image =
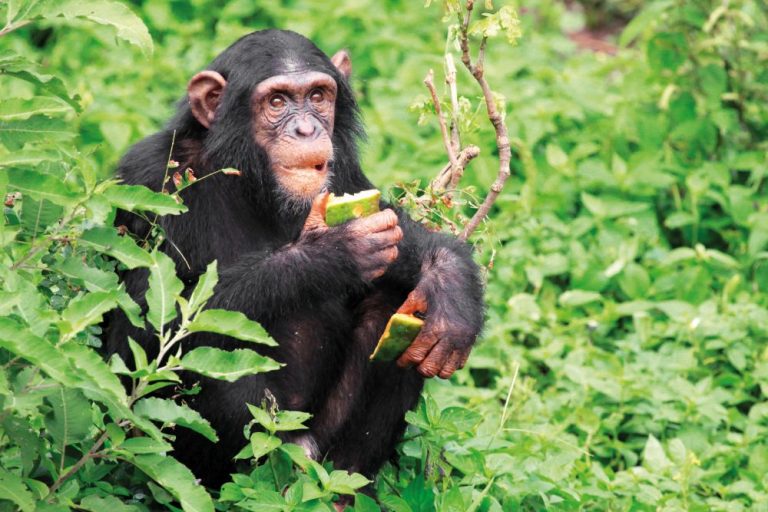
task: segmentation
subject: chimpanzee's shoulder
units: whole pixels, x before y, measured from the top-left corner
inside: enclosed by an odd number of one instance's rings
[[[145,138],[132,146],[120,161],[115,176],[124,182],[122,183],[144,185],[156,191],[160,190],[168,162],[167,157],[171,148],[173,136],[172,132],[161,131]],[[158,155],[166,155],[162,158],[158,158]]]

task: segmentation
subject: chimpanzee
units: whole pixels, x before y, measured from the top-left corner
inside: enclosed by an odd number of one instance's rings
[[[404,428],[404,413],[416,404],[425,376],[447,378],[464,365],[483,322],[482,283],[468,246],[454,237],[428,231],[399,210],[383,203],[381,212],[331,228],[325,224],[323,211],[329,191],[339,195],[374,188],[361,170],[356,146],[363,133],[357,105],[348,82],[352,63],[344,50],[329,58],[308,39],[290,31],[267,30],[252,33],[235,42],[189,82],[187,93],[167,127],[133,146],[119,164],[118,175],[125,182],[162,190],[169,152],[181,171],[192,168],[198,179],[225,167],[239,169],[242,176],[215,174],[181,192],[189,213],[159,218],[166,240],[162,248],[174,261],[188,292],[210,261],[218,260],[220,278],[209,307],[237,310],[263,325],[280,345],[261,352],[286,365],[278,371],[243,378],[234,383],[203,379],[200,393],[187,401],[213,424],[221,439],[217,445],[186,429],[178,429],[174,454],[208,485],[219,484],[232,468],[234,454],[244,445],[243,426],[251,419],[245,404],[260,404],[268,389],[281,408],[311,412],[308,432],[290,437],[315,458],[329,457],[337,467],[371,476],[391,454]],[[395,363],[367,361],[390,316],[397,310],[425,313],[425,324],[419,336]],[[107,349],[129,359],[126,340],[129,334],[151,351],[157,341],[148,333],[135,330],[119,314],[108,326]],[[127,289],[143,307],[148,273],[138,270],[124,275]],[[128,212],[119,212],[116,222],[143,239],[151,228],[144,219]],[[242,345],[236,339],[200,333],[191,343],[232,349]]]

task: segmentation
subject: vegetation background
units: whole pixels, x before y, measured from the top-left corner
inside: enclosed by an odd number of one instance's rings
[[[764,0],[553,1],[506,2],[518,10],[523,36],[512,46],[501,37],[490,41],[485,73],[505,114],[513,144],[512,175],[486,226],[475,237],[478,261],[487,267],[488,325],[466,368],[447,382],[431,380],[418,409],[408,416],[409,427],[394,464],[385,466],[374,483],[380,503],[358,494],[355,511],[659,510],[768,510],[768,89],[768,6]],[[189,302],[181,300],[172,264],[148,242],[140,248],[110,228],[115,207],[157,214],[181,214],[185,208],[173,198],[109,182],[118,157],[134,142],[158,129],[171,115],[188,79],[239,36],[267,26],[297,30],[330,54],[345,47],[353,54],[354,83],[370,137],[363,151],[366,171],[379,186],[409,200],[447,161],[423,79],[428,69],[442,70],[444,51],[456,52],[445,35],[460,1],[354,0],[255,2],[249,0],[4,0],[0,10],[0,193],[7,194],[0,238],[0,511],[327,510],[339,494],[355,494],[367,480],[309,460],[274,434],[299,427],[307,416],[253,403],[254,427],[244,431],[244,469],[221,489],[202,489],[168,451],[167,437],[178,427],[216,436],[205,420],[181,402],[146,397],[152,390],[173,384],[179,369],[231,379],[275,366],[254,353],[184,353],[183,338],[195,329],[228,332],[261,344],[271,341],[258,326],[232,313],[201,310],[217,276],[213,265]],[[142,324],[138,308],[118,285],[114,270],[119,267],[149,267],[153,282],[146,319],[156,330],[165,356],[149,362],[135,347],[136,365],[101,361],[96,351],[103,313],[120,306]],[[494,179],[497,168],[494,135],[470,76],[459,68],[462,135],[482,151],[468,169],[456,209],[434,215],[459,220]],[[114,374],[125,374],[134,384],[127,394]],[[499,0],[476,7],[494,13],[505,4]],[[168,330],[178,305],[182,321]]]

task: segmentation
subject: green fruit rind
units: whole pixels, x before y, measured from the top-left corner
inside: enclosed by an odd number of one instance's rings
[[[379,202],[381,195],[380,191],[376,189],[372,189],[353,194],[345,194],[341,196],[335,196],[331,194],[327,204],[325,221],[328,226],[335,226],[356,218],[364,217],[370,215],[379,211]]]
[[[409,347],[420,331],[424,323],[423,320],[411,315],[395,313],[390,319],[374,351],[370,356],[370,360],[383,361],[389,361],[393,360]]]

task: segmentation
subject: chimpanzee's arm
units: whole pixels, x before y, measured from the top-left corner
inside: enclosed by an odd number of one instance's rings
[[[388,266],[396,259],[398,252],[395,246],[402,240],[402,231],[397,225],[398,219],[392,210],[386,210],[362,219],[358,219],[342,226],[327,228],[317,212],[311,213],[298,240],[283,247],[244,255],[235,263],[222,270],[212,305],[242,311],[258,321],[267,321],[273,318],[280,318],[291,312],[334,297],[343,297],[363,289],[373,279],[383,274]]]
[[[449,235],[431,232],[399,211],[399,224],[404,234],[402,242],[398,245],[399,255],[384,277],[413,290],[400,312],[411,313],[417,311],[426,312],[426,323],[420,334],[398,361],[401,366],[418,365],[418,371],[427,377],[438,376],[446,378],[463,365],[483,325],[483,287],[478,266],[473,261],[470,246]]]

